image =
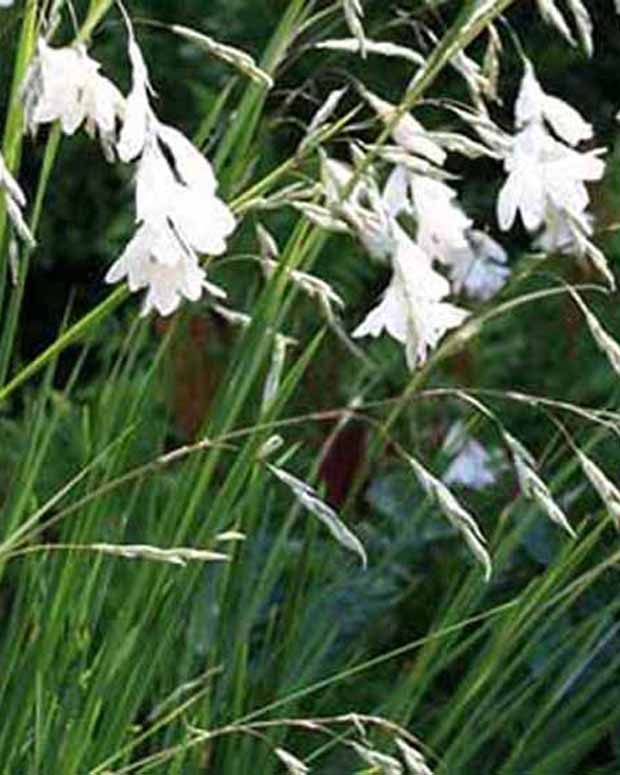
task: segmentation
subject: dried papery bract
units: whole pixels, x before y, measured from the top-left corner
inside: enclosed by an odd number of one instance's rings
[[[364,12],[361,0],[340,0],[347,25],[351,33],[358,43],[360,55],[365,59],[366,53],[366,38],[362,20],[364,16]]]
[[[375,750],[366,745],[362,745],[358,743],[350,743],[350,745],[360,757],[364,761],[372,767],[373,772],[381,773],[381,775],[403,775],[404,770],[401,764],[396,758]]]
[[[182,566],[186,566],[188,562],[215,562],[229,561],[229,556],[221,553],[212,551],[185,547],[176,547],[168,549],[149,545],[96,543],[83,547],[77,547],[88,549],[100,553],[127,559],[141,559],[172,564]]]
[[[389,41],[376,41],[365,37],[364,44],[365,53],[379,55],[394,58],[401,58],[409,62],[418,66],[424,66],[426,62],[425,58],[419,53],[411,48],[395,44]],[[343,38],[339,39],[330,39],[318,42],[314,47],[318,49],[323,50],[339,51],[351,53],[360,53],[361,49],[361,42],[356,38]]]
[[[440,146],[433,141],[432,137],[422,125],[408,112],[402,112],[400,108],[379,97],[363,87],[359,86],[360,92],[380,118],[387,124],[391,125],[391,134],[395,142],[408,152],[422,157],[439,166],[443,165],[446,159],[446,154]]]
[[[584,316],[591,334],[597,345],[607,358],[610,365],[616,374],[620,375],[620,345],[604,328],[598,319],[587,306],[578,292],[572,288],[568,288],[571,294]]]
[[[133,83],[118,144],[118,152],[121,159],[128,162],[137,157],[136,196],[136,220],[140,227],[121,256],[106,274],[106,281],[112,283],[127,277],[130,290],[147,289],[143,311],[143,315],[154,309],[162,315],[168,315],[175,311],[183,299],[197,301],[205,290],[213,296],[224,298],[225,291],[206,281],[206,274],[199,264],[198,253],[218,255],[226,251],[226,240],[235,228],[235,220],[230,210],[216,195],[217,182],[210,164],[181,132],[160,122],[150,106],[149,95],[151,91],[147,68],[132,29],[128,26],[130,60],[132,65]]]
[[[536,462],[532,455],[519,441],[506,431],[502,431],[502,435],[511,453],[522,493],[527,498],[536,502],[540,506],[550,519],[561,527],[572,537],[576,537],[576,533],[571,526],[565,514],[553,498],[547,486],[535,471]]]
[[[577,32],[582,45],[588,56],[592,56],[593,50],[593,23],[590,15],[582,0],[566,0],[571,11]],[[551,25],[572,45],[577,45],[574,36],[564,16],[557,6],[555,0],[537,0],[539,12],[545,21]]]
[[[0,189],[4,194],[4,200],[8,216],[18,236],[28,245],[32,248],[37,244],[23,216],[23,209],[26,205],[26,198],[21,188],[7,167],[1,154],[0,155]]]
[[[305,134],[298,149],[301,153],[308,145],[320,132],[327,124],[329,120],[335,112],[348,88],[343,86],[343,88],[331,91],[321,106],[316,110],[309,123]]]
[[[314,489],[285,470],[271,464],[267,464],[268,469],[283,483],[288,486],[299,503],[322,522],[328,529],[334,538],[345,548],[357,554],[361,560],[363,568],[367,567],[367,555],[361,542],[353,532],[345,525],[332,508],[322,501]]]
[[[298,758],[290,752],[282,748],[274,748],[274,753],[277,757],[284,765],[287,771],[288,775],[308,775],[311,770]]]
[[[408,455],[407,459],[424,491],[430,496],[454,527],[459,530],[473,554],[483,567],[486,582],[491,578],[492,570],[492,563],[486,547],[486,539],[473,516],[463,508],[449,489],[418,462],[415,458]]]
[[[433,775],[433,772],[427,764],[424,756],[417,750],[401,738],[396,738],[396,743],[403,758],[406,764],[409,775]]]
[[[273,80],[271,76],[257,65],[254,59],[246,52],[231,46],[223,44],[204,34],[181,25],[173,24],[170,29],[177,34],[194,43],[212,55],[233,66],[253,80],[269,89],[273,87]]]
[[[581,450],[577,449],[576,452],[583,471],[590,483],[597,492],[613,519],[616,529],[620,529],[620,489],[610,480],[602,469],[590,458]]]

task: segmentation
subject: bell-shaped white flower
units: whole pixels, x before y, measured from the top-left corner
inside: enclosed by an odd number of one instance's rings
[[[503,285],[509,273],[505,264],[508,257],[499,244],[483,233],[472,229],[472,220],[465,215],[458,202],[456,191],[443,181],[413,173],[402,165],[396,165],[388,178],[383,193],[383,201],[388,215],[395,217],[403,212],[410,215],[417,224],[416,243],[426,255],[441,262],[448,268],[455,292],[465,291],[471,298],[488,299]]]
[[[451,291],[448,281],[432,268],[431,259],[396,225],[397,249],[393,259],[393,276],[382,300],[366,317],[353,333],[354,337],[379,336],[384,329],[395,339],[405,346],[408,368],[413,369],[427,359],[429,350],[434,349],[446,331],[459,326],[468,316],[468,312],[452,304],[441,301]]]
[[[599,180],[604,172],[604,162],[599,158],[597,151],[581,153],[555,140],[541,124],[530,124],[516,136],[511,154],[505,161],[508,177],[499,194],[497,205],[498,222],[503,231],[511,228],[519,211],[525,227],[530,233],[538,230],[554,212],[567,211],[576,214],[584,213],[590,199],[584,182]]]
[[[413,173],[402,165],[396,165],[388,178],[383,194],[383,199],[387,212],[394,217],[404,211],[414,218],[417,224],[416,242],[429,257],[444,262],[452,251],[467,248],[466,231],[473,223],[465,214],[456,201],[457,193],[443,181]]]
[[[172,128],[160,126],[158,136],[149,140],[139,161],[136,182],[136,198],[137,220],[146,222],[169,219],[185,241],[197,252],[218,256],[226,250],[226,239],[235,228],[235,220],[229,209],[215,194],[215,179],[209,163],[180,132]],[[168,152],[173,168],[161,149],[162,143]]]
[[[183,298],[196,302],[206,288],[211,294],[222,298],[226,296],[225,292],[216,286],[207,282],[205,272],[199,265],[196,254],[183,242],[165,220],[148,222],[141,225],[121,256],[110,268],[105,279],[107,283],[115,283],[126,277],[129,289],[133,292],[146,288],[147,292],[144,303],[142,314],[148,314],[153,308],[163,316],[171,314],[179,305]]]
[[[98,133],[105,151],[109,153],[115,141],[116,123],[124,111],[124,98],[111,81],[99,74],[100,64],[87,55],[84,46],[52,48],[43,39],[39,39],[36,56],[26,76],[23,92],[27,127],[34,132],[39,125],[59,120],[64,134],[73,135],[83,124],[91,135]]]
[[[541,124],[545,121],[560,139],[571,146],[577,146],[580,142],[592,139],[593,135],[592,125],[585,121],[578,111],[558,97],[545,94],[537,78],[532,63],[525,59],[523,77],[515,106],[515,120],[517,129],[522,129],[531,124]]]

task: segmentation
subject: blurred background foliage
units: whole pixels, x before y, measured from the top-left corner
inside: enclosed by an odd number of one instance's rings
[[[333,505],[344,506],[378,564],[366,574],[342,568],[339,549],[305,557],[303,534],[291,548],[289,561],[247,635],[254,658],[249,679],[257,698],[270,699],[275,668],[283,684],[300,685],[300,664],[313,676],[334,672],[357,656],[382,653],[425,634],[450,607],[470,561],[456,533],[435,514],[389,446],[371,464],[359,489],[352,491],[357,473],[364,469],[369,444],[367,427],[353,422],[337,438],[321,468],[322,484]],[[22,312],[17,360],[26,361],[55,338],[67,308],[72,319],[86,312],[108,292],[102,278],[132,232],[131,170],[104,163],[98,148],[83,133],[62,144],[40,231]],[[133,0],[127,3],[150,66],[160,117],[196,137],[210,158],[233,113],[241,85],[232,72],[159,25],[177,21],[259,56],[287,6],[286,0]],[[618,406],[617,378],[591,342],[584,320],[572,301],[563,296],[521,308],[491,323],[481,336],[431,374],[426,387],[460,385],[493,390],[518,390],[599,407]],[[162,337],[173,337],[168,353],[151,378],[154,399],[146,403],[126,463],[137,464],[194,437],[205,421],[239,334],[205,306],[197,304],[179,314],[175,323],[156,319],[143,328],[139,360],[125,395],[138,394]],[[601,244],[615,273],[619,257],[620,153],[615,115],[619,108],[620,21],[609,0],[589,2],[595,20],[595,53],[591,62],[535,17],[532,3],[521,3],[509,16],[511,28],[535,63],[545,89],[575,105],[594,124],[597,145],[608,147],[609,172],[602,183],[591,188]],[[370,57],[367,62],[312,50],[313,37],[302,37],[290,53],[268,101],[255,144],[250,179],[256,179],[293,154],[308,119],[330,90],[359,77],[374,91],[396,102],[412,74],[405,62]],[[91,456],[86,429],[107,411],[99,393],[139,311],[135,296],[89,340],[85,365],[68,399],[60,394],[82,349],[74,347],[62,356],[55,378],[55,426],[36,493],[43,502]],[[530,507],[518,501],[515,477],[507,468],[492,489],[465,495],[488,535],[519,525],[518,535],[489,595],[498,603],[523,589],[567,549],[565,537]],[[524,233],[498,234],[493,205],[500,186],[501,169],[488,161],[452,162],[466,211],[507,247],[514,272],[524,274],[520,291],[540,289],[559,276],[577,283],[593,280],[588,269],[567,258],[536,259],[526,255],[528,241]],[[559,432],[540,411],[497,397],[487,400],[540,458],[547,473],[561,472],[561,491],[569,494],[572,523],[592,519],[598,503],[581,485]],[[324,411],[347,405],[361,388],[358,365],[328,332],[289,403],[288,415]],[[369,262],[352,240],[329,239],[313,268],[345,298],[344,325],[351,331],[385,286],[388,271]],[[562,643],[575,638],[581,623],[603,612],[616,627],[610,583],[599,583],[582,601],[527,644],[526,685],[542,674],[548,687],[561,677],[555,661]],[[389,3],[365,1],[367,34],[422,48],[426,43],[419,24],[430,24],[438,33],[453,18],[460,3]],[[408,449],[425,457],[437,472],[448,462],[441,448],[447,429],[463,412],[457,401],[417,401],[401,418],[394,436]],[[232,307],[249,310],[263,283],[257,267],[243,256],[256,251],[252,215],[238,232],[226,258],[214,264],[210,277],[228,289]],[[339,685],[320,703],[300,708],[316,714],[381,705],[415,665],[400,659],[363,679]],[[428,695],[400,715],[422,738],[436,730],[432,707],[442,707],[468,678],[467,654],[476,650],[475,638],[431,684]],[[28,390],[1,415],[0,492],[6,492],[25,451],[35,414]],[[96,30],[91,51],[107,73],[126,89],[130,81],[124,28],[114,13]],[[392,398],[406,385],[407,374],[400,347],[385,338],[363,344],[381,369],[373,383],[372,399]],[[184,659],[200,661],[212,611],[208,600],[220,571],[208,571],[189,602]],[[295,638],[307,648],[287,665],[263,652],[263,639],[295,603],[305,608]],[[499,24],[505,46],[500,83],[502,104],[492,107],[496,119],[509,128],[521,71],[506,25]],[[497,772],[492,763],[514,747],[529,711],[523,706],[494,737],[494,755],[478,753],[463,772]],[[307,423],[287,434],[288,443],[299,442],[298,468],[309,471],[323,448],[333,423]],[[21,3],[14,10],[0,11],[0,113],[5,113],[11,61]],[[583,754],[584,771],[616,772],[618,736],[605,729]],[[619,678],[607,673],[620,648],[615,628],[599,654],[582,668],[600,692]],[[316,308],[301,299],[286,322],[286,332],[306,343],[317,329]],[[26,143],[21,179],[29,194],[42,159],[44,132]],[[593,298],[592,304],[611,333],[620,336],[620,306],[613,300]],[[267,214],[264,220],[281,245],[291,232],[295,213],[285,210]],[[445,70],[432,94],[466,99],[463,83],[453,70]],[[258,571],[264,550],[276,539],[263,523],[245,560]],[[605,439],[597,448],[598,458],[613,478],[619,475],[617,445]],[[300,602],[287,599],[293,576],[302,572],[315,596]],[[417,114],[430,125],[453,126],[453,119],[432,106],[422,106]],[[201,123],[227,88],[232,92],[213,127]],[[106,603],[111,619],[132,579],[133,566],[118,587],[118,599]],[[285,514],[289,503],[285,493],[269,493],[270,509]],[[499,445],[490,428],[473,426],[476,436],[493,449]],[[330,643],[319,643],[312,631],[317,616],[331,635]],[[236,194],[224,167],[218,171],[225,198]],[[333,155],[346,159],[347,146],[342,138],[330,148]],[[368,111],[359,114],[361,132],[373,132]],[[448,727],[434,740],[441,751],[449,747]],[[327,35],[346,35],[339,16]],[[175,474],[162,472],[163,485],[174,491]],[[56,41],[68,41],[72,30],[66,21]],[[553,735],[569,734],[559,714]],[[13,591],[9,589],[0,610],[9,609]],[[228,687],[224,681],[218,701],[225,705]],[[569,772],[550,763],[548,773]]]

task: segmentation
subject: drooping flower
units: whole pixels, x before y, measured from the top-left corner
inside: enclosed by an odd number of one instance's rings
[[[511,228],[519,211],[525,228],[531,233],[544,228],[547,234],[542,243],[555,249],[560,246],[556,239],[561,236],[563,243],[568,232],[573,234],[573,247],[579,247],[578,235],[592,234],[591,219],[587,212],[589,197],[585,182],[600,180],[604,172],[604,163],[599,157],[601,151],[580,152],[574,148],[581,142],[593,138],[592,128],[576,110],[558,98],[545,94],[536,78],[532,65],[526,61],[524,74],[515,108],[515,120],[518,131],[504,162],[508,176],[500,192],[497,203],[498,222],[503,231]]]
[[[432,258],[445,262],[450,251],[467,247],[466,230],[472,226],[472,221],[465,214],[456,201],[457,194],[452,188],[442,181],[410,172],[404,166],[398,165],[394,169],[387,181],[383,196],[388,211],[393,217],[404,211],[414,218],[417,224],[416,241],[423,251]]]
[[[137,160],[136,191],[136,220],[139,225],[138,230],[120,258],[106,274],[106,281],[112,283],[126,277],[131,291],[147,288],[143,315],[155,308],[161,315],[171,314],[184,299],[195,301],[201,297],[203,289],[218,297],[226,296],[222,290],[206,281],[206,274],[199,264],[198,254],[220,255],[226,248],[226,239],[235,228],[235,220],[229,208],[216,195],[217,182],[210,164],[181,132],[160,122],[150,106],[148,70],[130,27],[129,52],[133,75],[133,83],[117,148],[119,156],[124,161]]]
[[[498,242],[484,232],[475,229],[471,229],[466,232],[467,245],[463,248],[451,250],[447,256],[446,262],[452,283],[453,291],[457,293],[464,292],[471,298],[486,301],[496,294],[505,284],[510,274],[510,270],[507,265],[507,253]]]
[[[406,357],[409,368],[413,369],[427,359],[429,350],[434,349],[442,337],[447,331],[460,325],[468,316],[469,312],[443,300],[450,292],[449,282],[433,269],[431,260],[409,236],[395,224],[397,248],[392,260],[393,266],[392,278],[382,300],[366,317],[353,333],[353,337],[379,336],[384,329],[395,339],[405,346]]]
[[[330,214],[348,226],[351,232],[357,237],[368,252],[370,256],[378,260],[388,260],[394,251],[395,245],[392,219],[386,211],[378,188],[370,171],[356,179],[354,168],[345,163],[328,158],[323,154],[321,158],[321,177],[326,206]]]
[[[184,243],[165,221],[152,221],[141,225],[121,256],[110,268],[105,278],[107,283],[114,283],[126,278],[131,292],[147,288],[142,312],[144,316],[154,309],[162,316],[170,315],[179,305],[183,298],[192,301],[197,301],[205,288],[213,295],[222,298],[227,295],[219,287],[207,282],[205,272],[199,265],[197,256],[188,245]]]
[[[88,56],[84,46],[52,48],[42,38],[38,40],[37,53],[27,73],[23,89],[26,123],[30,131],[34,133],[39,125],[59,120],[64,134],[73,135],[83,124],[91,136],[98,134],[106,156],[110,157],[116,138],[116,125],[124,110],[124,98],[111,81],[99,74],[100,64]]]
[[[185,241],[197,252],[212,255],[219,255],[226,250],[226,239],[235,227],[235,221],[229,209],[215,194],[216,180],[209,163],[181,133],[171,127],[159,125],[157,138],[150,137],[139,161],[136,179],[136,212],[139,223],[163,220],[171,223]],[[168,158],[164,155],[162,148],[166,150]]]
[[[18,235],[33,248],[35,244],[35,240],[23,216],[22,211],[26,204],[26,198],[21,188],[7,167],[1,154],[0,157],[0,188],[4,193],[5,204],[8,216]]]
[[[450,429],[443,444],[443,451],[452,457],[452,461],[442,477],[442,481],[447,485],[461,485],[475,490],[482,489],[496,483],[498,467],[497,463],[483,445],[469,434],[461,421],[457,421]]]
[[[126,111],[117,149],[120,159],[126,162],[134,160],[142,151],[149,135],[153,133],[158,122],[150,106],[149,95],[153,91],[149,80],[147,67],[140,49],[130,28],[129,33],[128,52],[132,68],[132,87],[127,100]]]
[[[387,211],[393,218],[404,212],[411,216],[417,224],[416,243],[430,257],[437,260],[447,267],[455,293],[466,292],[471,298],[488,299],[503,286],[510,272],[506,265],[507,257],[502,247],[494,240],[482,232],[472,228],[473,222],[465,214],[458,203],[456,191],[443,181],[412,172],[402,165],[396,165],[388,178],[383,194],[383,199]]]

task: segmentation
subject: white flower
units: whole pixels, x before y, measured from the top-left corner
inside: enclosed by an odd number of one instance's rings
[[[585,181],[599,180],[604,172],[604,163],[595,151],[580,153],[555,140],[541,124],[531,124],[521,131],[515,139],[511,155],[505,161],[505,167],[509,174],[498,198],[497,207],[498,222],[502,230],[510,229],[519,210],[526,229],[531,232],[538,230],[554,212],[567,212],[579,215],[584,212],[589,202]]]
[[[396,225],[397,250],[393,258],[393,276],[380,304],[372,310],[353,333],[354,337],[379,336],[384,329],[395,339],[405,346],[408,367],[412,369],[426,360],[429,351],[435,347],[445,332],[460,325],[468,317],[468,312],[449,303],[439,301],[449,294],[450,288],[448,281],[433,269],[429,257]]]
[[[505,265],[507,258],[506,253],[497,242],[482,232],[472,229],[472,221],[465,214],[458,203],[456,191],[444,182],[414,173],[401,165],[396,165],[388,178],[383,194],[384,207],[390,216],[395,217],[402,212],[409,213],[417,223],[416,243],[430,258],[438,260],[448,267],[455,292],[466,291],[471,298],[488,299],[504,284],[509,272]]]
[[[147,288],[143,314],[155,309],[162,315],[172,314],[184,298],[193,301],[200,299],[204,288],[217,297],[226,296],[221,289],[206,282],[204,270],[199,265],[198,254],[221,255],[226,249],[226,239],[235,228],[235,220],[229,208],[216,195],[217,182],[210,164],[185,136],[174,128],[161,123],[151,109],[148,94],[150,90],[147,67],[130,28],[129,53],[132,65],[133,83],[117,148],[119,157],[127,162],[139,156],[136,179],[136,220],[140,227],[122,255],[106,274],[106,282],[113,283],[127,277],[130,291]]]
[[[197,302],[205,288],[214,296],[225,297],[225,293],[216,286],[207,282],[204,270],[199,266],[196,254],[180,239],[166,221],[144,223],[138,230],[119,259],[110,268],[105,279],[110,284],[127,277],[128,286],[131,292],[147,288],[142,314],[146,314],[155,308],[162,316],[170,315],[179,305],[183,298]]]
[[[16,231],[21,238],[32,247],[36,244],[33,236],[24,219],[22,211],[26,204],[26,198],[21,188],[8,169],[1,155],[0,156],[0,189],[4,191],[5,195],[5,202],[7,213]]]
[[[124,98],[112,82],[99,74],[100,64],[88,56],[83,46],[58,48],[51,48],[43,39],[39,39],[36,56],[27,73],[23,91],[27,126],[33,132],[41,124],[59,120],[64,134],[73,135],[85,122],[87,131],[92,135],[98,132],[105,151],[109,151],[115,140],[116,122],[124,110]]]
[[[511,272],[506,265],[507,259],[507,254],[500,244],[488,235],[481,231],[473,229],[467,232],[467,245],[460,249],[452,250],[446,257],[454,293],[465,292],[469,297],[487,301],[504,286]]]
[[[526,229],[532,233],[544,226],[546,235],[539,244],[559,247],[558,238],[564,239],[569,232],[573,234],[572,240],[563,246],[568,249],[584,244],[574,236],[577,229],[583,237],[592,233],[590,217],[586,212],[590,198],[585,183],[601,179],[604,172],[604,162],[599,158],[600,150],[582,153],[571,147],[592,137],[592,128],[573,108],[557,98],[544,94],[530,63],[526,62],[525,71],[515,109],[515,120],[519,131],[504,162],[508,177],[500,192],[497,203],[497,216],[501,230],[511,229],[518,211]],[[552,137],[551,128],[558,139]]]
[[[572,146],[576,146],[583,141],[592,139],[593,135],[592,126],[584,120],[576,110],[559,98],[545,94],[536,77],[532,64],[526,59],[524,73],[515,107],[515,118],[517,129],[522,129],[531,124],[541,124],[546,121],[560,139]]]
[[[476,490],[485,488],[495,483],[497,476],[497,466],[492,457],[479,442],[467,433],[462,422],[458,421],[449,430],[443,446],[443,451],[452,456],[452,461],[442,477],[442,481],[447,485],[457,484]]]
[[[401,165],[397,165],[388,178],[383,194],[383,199],[387,211],[392,217],[402,212],[408,212],[417,222],[416,242],[429,257],[445,262],[452,251],[467,248],[466,230],[471,227],[472,222],[465,214],[456,201],[456,192],[444,182],[428,177],[413,173]]]
[[[148,77],[148,71],[142,54],[130,28],[129,33],[128,51],[132,67],[132,88],[127,100],[125,117],[117,148],[120,159],[126,162],[133,160],[142,152],[152,125],[156,120],[149,102],[149,92],[153,92]]]
[[[139,161],[136,182],[136,200],[137,220],[145,222],[167,219],[172,222],[183,239],[197,252],[212,255],[219,255],[226,250],[226,239],[235,228],[235,220],[229,209],[215,194],[216,181],[209,163],[181,133],[170,127],[159,124],[157,138],[149,140]],[[173,165],[173,169],[161,149],[161,144],[165,147]]]

